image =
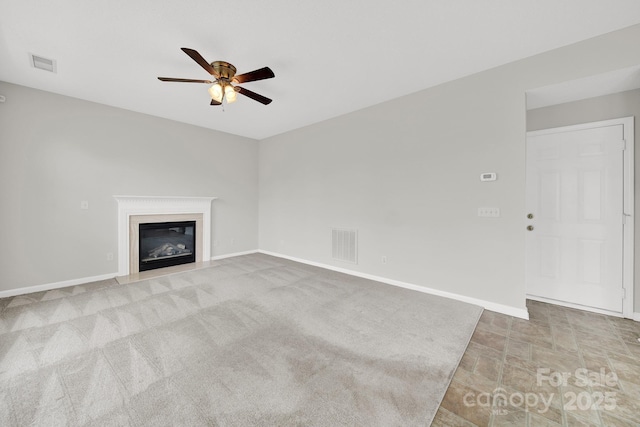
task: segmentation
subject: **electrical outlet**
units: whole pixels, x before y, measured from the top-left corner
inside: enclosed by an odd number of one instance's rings
[[[382,264],[386,264],[387,262],[387,258],[386,256],[382,256],[381,258],[381,262]]]
[[[478,208],[478,216],[481,217],[500,217],[500,209],[496,207],[480,207],[482,208]]]
[[[114,254],[112,252],[108,252],[110,253],[107,253],[107,261],[113,261],[114,257]]]

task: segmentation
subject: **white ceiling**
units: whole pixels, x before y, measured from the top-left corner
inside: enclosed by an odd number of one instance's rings
[[[640,22],[640,0],[406,0],[393,2],[386,0],[265,1],[173,0],[93,0],[22,0],[0,2],[0,80],[240,135],[261,139],[405,95],[454,79]],[[186,46],[200,52],[208,61],[225,60],[235,64],[240,74],[269,65],[277,78],[242,85],[275,100],[267,107],[241,95],[236,103],[222,108],[209,106],[207,85],[186,83],[162,83],[156,76],[207,79],[208,74],[179,49]],[[28,53],[57,60],[57,74],[31,68]]]

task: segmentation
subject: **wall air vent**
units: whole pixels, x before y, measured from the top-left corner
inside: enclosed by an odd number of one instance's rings
[[[51,59],[45,58],[34,54],[30,54],[31,65],[35,68],[51,72],[56,74],[56,61]]]
[[[351,230],[332,228],[332,258],[337,260],[349,262],[353,263],[357,263],[357,230]]]

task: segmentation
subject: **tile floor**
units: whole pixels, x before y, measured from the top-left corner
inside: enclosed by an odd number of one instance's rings
[[[530,322],[489,311],[484,312],[435,418],[432,426],[640,426],[640,322],[591,313],[528,300]]]

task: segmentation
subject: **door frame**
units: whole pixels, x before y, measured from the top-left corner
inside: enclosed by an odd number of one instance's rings
[[[526,137],[527,145],[529,137],[596,128],[619,125],[623,125],[623,137],[625,144],[623,155],[623,219],[623,253],[622,257],[623,269],[623,309],[621,313],[587,307],[580,305],[537,297],[526,294],[527,298],[583,310],[593,311],[598,313],[634,319],[634,203],[635,199],[634,188],[634,116],[621,118],[559,127],[527,132]],[[525,251],[525,264],[527,255]],[[525,171],[525,176],[529,173]]]

